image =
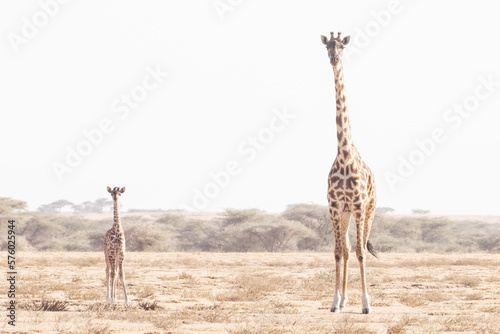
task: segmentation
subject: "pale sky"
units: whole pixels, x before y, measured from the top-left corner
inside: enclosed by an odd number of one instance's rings
[[[0,168],[0,196],[26,200],[31,209],[63,198],[76,203],[109,196],[105,186],[126,186],[122,201],[125,209],[155,209],[222,210],[228,208],[258,208],[268,211],[281,211],[290,203],[314,203],[326,205],[327,176],[336,154],[335,97],[333,72],[320,37],[332,31],[352,36],[343,58],[347,97],[354,142],[377,179],[378,206],[388,206],[403,214],[417,208],[445,214],[500,214],[500,189],[498,149],[500,145],[500,84],[499,5],[491,1],[306,1],[220,0],[190,1],[94,1],[43,0],[37,1],[5,1],[0,3],[0,68],[1,108],[4,116],[0,133],[3,152]]]

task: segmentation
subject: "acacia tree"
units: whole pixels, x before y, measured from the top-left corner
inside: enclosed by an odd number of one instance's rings
[[[305,235],[297,242],[297,247],[302,250],[319,250],[333,246],[334,240],[333,227],[328,209],[327,207],[313,204],[297,204],[288,206],[287,210],[280,215],[287,220],[299,222],[310,230],[314,231],[314,233]]]
[[[215,251],[220,250],[221,246],[219,239],[220,230],[214,222],[199,220],[185,220],[183,226],[176,229],[176,238],[179,250],[186,251],[198,250],[205,251]]]
[[[262,219],[265,215],[265,213],[257,209],[239,210],[227,209],[224,214],[221,222],[223,227],[233,225],[237,225],[254,221],[258,221]]]
[[[147,223],[144,225],[137,225],[125,228],[125,234],[127,242],[127,250],[132,251],[171,251],[175,250],[175,246],[172,242],[172,239],[169,231],[161,228],[150,228],[151,223]]]
[[[299,222],[294,221],[290,221],[281,218],[269,221],[265,223],[250,227],[246,231],[257,239],[266,252],[278,252],[296,248],[296,244],[299,239],[314,237],[314,232]]]
[[[16,200],[8,197],[0,197],[0,216],[5,223],[5,227],[8,220],[14,219],[18,223],[20,222],[18,221],[23,215],[20,211],[24,211],[28,208],[26,202],[20,200]],[[7,237],[0,239],[0,250],[7,250]],[[19,238],[16,235],[16,240]],[[17,223],[16,226],[20,226]],[[18,240],[23,240],[22,238]]]
[[[265,213],[257,210],[228,210],[224,215],[221,224],[222,230],[217,239],[221,246],[221,250],[226,251],[236,251],[240,252],[257,251],[266,251],[270,252],[283,251],[291,249],[297,249],[297,245],[302,239],[315,237],[315,232],[298,221],[290,220],[283,217]]]
[[[27,205],[26,202],[20,200],[16,200],[9,197],[0,197],[0,215],[6,215],[11,214],[16,211],[20,211],[25,210],[27,209]]]
[[[95,213],[102,213],[105,207],[110,207],[114,204],[113,203],[112,201],[106,198],[100,198],[96,200],[92,202],[93,201],[87,201],[80,204],[74,205],[72,207],[75,213],[84,213],[88,212]]]
[[[67,200],[62,199],[51,203],[40,206],[37,210],[40,212],[60,213],[62,209],[63,208],[67,206],[72,206],[73,208],[74,204],[73,203]]]
[[[410,211],[414,214],[429,214],[430,212],[430,210],[418,209],[413,209]]]
[[[376,210],[377,213],[384,214],[389,214],[394,212],[395,210],[393,208],[389,207],[377,207]]]
[[[93,204],[93,208],[94,212],[101,213],[104,211],[104,208],[109,207],[110,207],[113,205],[113,201],[106,198],[98,198],[100,199],[96,199]]]

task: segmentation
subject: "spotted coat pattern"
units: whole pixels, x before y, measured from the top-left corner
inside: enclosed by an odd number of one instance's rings
[[[346,102],[343,68],[341,58],[343,49],[349,41],[349,37],[340,40],[340,32],[336,39],[331,32],[330,41],[324,35],[321,40],[326,45],[331,64],[334,72],[336,96],[336,121],[338,148],[336,157],[328,177],[328,195],[329,209],[334,229],[335,239],[336,285],[334,300],[331,308],[331,312],[338,312],[345,307],[347,300],[346,290],[347,282],[347,265],[351,246],[348,237],[349,222],[352,215],[356,223],[357,240],[356,245],[356,253],[360,266],[361,273],[363,313],[370,313],[369,298],[366,287],[365,266],[366,253],[371,226],[374,216],[376,204],[376,196],[374,175],[362,159],[358,151],[352,142],[351,129]],[[342,288],[342,296],[340,296],[340,276],[342,259],[344,262]]]
[[[107,303],[110,304],[116,303],[117,299],[116,294],[116,287],[118,275],[122,282],[124,293],[124,299],[126,306],[130,305],[126,290],[125,276],[123,270],[123,262],[125,258],[125,236],[123,228],[121,224],[119,212],[119,197],[124,193],[125,188],[116,187],[113,189],[107,187],[108,192],[111,194],[114,204],[114,223],[111,229],[106,232],[104,239],[104,248],[106,263]]]

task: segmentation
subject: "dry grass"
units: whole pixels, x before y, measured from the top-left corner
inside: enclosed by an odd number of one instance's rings
[[[376,292],[371,294],[371,307],[387,306],[391,306],[393,301],[393,298],[392,298],[382,291],[378,291]]]
[[[134,289],[134,291],[135,295],[139,298],[146,299],[144,298],[149,298],[150,300],[153,296],[154,297],[156,290],[153,286],[148,286],[150,285],[141,287]]]
[[[481,283],[481,278],[479,277],[460,275],[452,274],[448,274],[445,278],[448,282],[466,287],[467,287],[471,288],[479,286]]]
[[[428,291],[423,294],[423,298],[427,301],[430,302],[439,303],[450,300],[452,297],[451,295],[441,291]]]
[[[40,311],[59,312],[63,312],[68,310],[68,301],[63,301],[50,299],[48,300],[43,299],[39,302],[33,301],[22,307],[24,309],[34,311]]]
[[[179,274],[178,277],[180,279],[189,279],[189,280],[193,279],[193,276],[192,275],[185,272],[183,272]]]
[[[408,333],[411,329],[411,326],[415,325],[419,325],[421,323],[419,319],[404,315],[398,321],[398,322],[390,326],[387,330],[387,334],[404,334]]]
[[[275,299],[271,299],[273,300],[268,301],[266,305],[264,306],[262,314],[263,313],[268,314],[272,313],[277,314],[294,314],[298,313],[298,310],[296,306],[292,303],[286,301]]]
[[[406,306],[413,307],[418,307],[426,304],[426,299],[425,301],[421,293],[404,292],[399,295],[398,300],[400,303]]]
[[[138,303],[138,307],[146,311],[153,311],[162,309],[161,305],[160,307],[157,301],[150,302],[144,301],[146,302],[140,302]]]
[[[258,334],[265,333],[264,329],[260,326],[252,325],[248,323],[244,324],[242,324],[238,325],[233,328],[228,328],[227,331],[228,334]]]
[[[26,253],[22,254],[18,284],[19,332],[102,333],[251,333],[390,333],[394,334],[459,332],[492,333],[500,332],[499,314],[500,299],[498,295],[500,254],[435,255],[425,254],[383,254],[380,260],[370,259],[367,266],[369,290],[373,315],[361,315],[361,295],[357,260],[349,264],[348,303],[344,313],[332,315],[329,311],[333,296],[335,272],[332,254],[311,253],[288,254],[128,253],[125,268],[129,297],[132,303],[130,307],[124,307],[121,283],[118,289],[118,305],[110,306],[105,303],[104,260],[101,253]],[[6,304],[6,295],[0,295],[0,303]]]
[[[484,294],[481,292],[472,292],[474,293],[470,293],[465,296],[465,300],[475,301],[478,300],[483,300],[484,298]]]
[[[349,316],[341,316],[341,319],[333,324],[333,328],[334,333],[343,334],[374,334],[377,332],[368,329],[368,328],[358,325],[353,317]]]

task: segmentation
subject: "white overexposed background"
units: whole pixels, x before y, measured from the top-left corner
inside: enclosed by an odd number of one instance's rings
[[[500,59],[498,5],[491,1],[432,1],[428,0],[320,1],[207,0],[203,1],[95,1],[42,0],[36,1],[5,1],[0,4],[0,108],[2,112],[0,139],[2,150],[0,196],[26,200],[31,210],[62,198],[77,203],[107,196],[106,185],[128,187],[122,201],[126,209],[153,209],[220,210],[227,208],[256,208],[277,212],[294,203],[316,203],[326,205],[327,175],[336,155],[335,99],[333,72],[320,36],[339,31],[352,37],[344,55],[345,81],[354,142],[377,178],[378,205],[391,207],[402,213],[418,208],[446,214],[500,214],[499,148],[500,144]]]

